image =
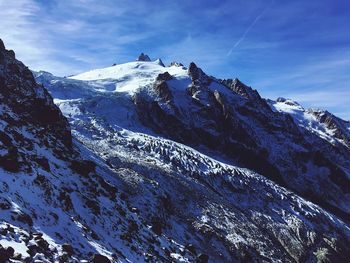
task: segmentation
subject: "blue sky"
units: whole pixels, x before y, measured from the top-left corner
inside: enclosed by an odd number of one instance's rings
[[[171,1],[135,0],[131,1],[115,0],[0,0],[0,36],[7,47],[15,50],[18,58],[34,70],[43,69],[62,76],[133,60],[143,51],[155,59],[161,57],[166,64],[175,60],[187,65],[194,60],[206,73],[222,78],[232,78],[237,77],[260,92],[262,96],[274,99],[280,96],[294,99],[307,107],[316,107],[325,108],[345,119],[350,119],[350,2],[343,0],[294,1],[260,0],[183,1],[175,0]]]

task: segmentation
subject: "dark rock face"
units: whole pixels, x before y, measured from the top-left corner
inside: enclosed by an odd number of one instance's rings
[[[165,66],[162,60],[160,58],[156,60],[156,63],[161,66],[164,67],[165,67]]]
[[[0,50],[2,53],[5,49],[5,47],[3,42],[0,38]]]
[[[345,220],[350,221],[350,212],[346,206],[340,204],[338,200],[345,196],[350,202],[349,191],[350,181],[343,167],[350,168],[350,148],[335,149],[331,144],[312,134],[308,131],[297,126],[289,115],[273,112],[265,100],[261,98],[257,91],[245,85],[237,79],[217,80],[207,75],[192,62],[187,70],[193,82],[187,87],[188,95],[188,100],[192,99],[191,105],[185,109],[176,104],[169,85],[170,76],[166,73],[159,75],[154,85],[158,98],[154,100],[146,97],[141,94],[135,94],[134,100],[140,119],[145,125],[175,140],[195,147],[203,145],[224,155],[239,165],[253,170],[292,190],[314,202]],[[321,122],[326,124],[330,129],[334,129],[338,137],[345,141],[349,139],[345,124],[332,115],[315,113]],[[326,169],[327,173],[326,177],[318,175],[319,169]],[[322,157],[323,162],[316,162],[313,157],[317,154]],[[221,88],[215,89],[216,85]]]
[[[116,198],[116,187],[107,183],[102,177],[96,174],[94,162],[82,159],[80,153],[73,145],[69,123],[59,109],[53,102],[52,97],[42,85],[37,84],[30,70],[15,58],[14,52],[6,50],[0,39],[0,204],[0,239],[7,239],[14,243],[21,242],[27,248],[28,258],[23,258],[18,252],[18,247],[0,247],[0,262],[7,262],[12,259],[30,263],[38,252],[42,255],[41,259],[51,262],[58,259],[62,262],[72,262],[72,255],[87,258],[92,258],[87,255],[82,256],[80,251],[71,245],[70,236],[65,229],[62,234],[56,233],[60,240],[70,241],[62,245],[62,254],[58,249],[59,245],[54,246],[46,240],[43,233],[34,232],[40,225],[62,223],[62,218],[76,213],[71,196],[72,190],[71,186],[85,188],[79,192],[85,195],[83,199],[86,203],[86,208],[89,212],[100,213],[99,201],[92,200],[102,194],[109,197],[113,202]],[[106,257],[97,254],[94,262],[110,262]],[[97,239],[98,235],[91,230],[90,234],[92,238]],[[10,209],[14,207],[11,202],[16,202],[16,209]],[[63,181],[70,180],[71,184]],[[85,221],[89,216],[84,216]],[[10,180],[13,185],[9,185]],[[38,214],[44,211],[42,215]],[[90,183],[89,187],[85,186]]]
[[[9,259],[13,257],[14,253],[14,249],[11,247],[9,247],[5,248],[0,245],[0,262],[2,262],[0,263],[5,262],[3,263],[8,262]]]
[[[181,63],[174,61],[172,62],[171,62],[170,66],[184,67],[185,66]]]
[[[108,258],[104,256],[99,254],[95,254],[92,259],[91,262],[94,263],[109,263],[111,262]]]
[[[145,62],[151,61],[148,55],[147,55],[143,53],[141,53],[138,58],[137,61],[147,61]]]
[[[254,100],[255,99],[261,99],[261,98],[257,91],[252,89],[252,88],[247,86],[240,81],[237,78],[233,80],[232,79],[222,80],[221,83],[227,86],[233,91],[245,98]]]
[[[162,73],[157,76],[156,80],[159,81],[167,81],[172,79],[172,76],[167,72],[163,73]]]
[[[207,83],[210,82],[210,78],[201,70],[203,69],[198,68],[196,64],[193,62],[191,62],[188,68],[188,73],[189,75],[192,79],[195,84],[203,83]]]
[[[209,257],[205,254],[202,254],[198,255],[198,256],[196,260],[197,263],[207,263],[209,259]]]
[[[350,127],[350,123],[339,118],[335,116],[327,111],[317,110],[310,110],[311,113],[316,117],[319,122],[325,124],[328,129],[333,130],[334,134],[335,137],[341,140],[343,140],[350,148],[350,131],[346,126]]]
[[[63,244],[62,247],[63,251],[64,251],[70,256],[72,256],[74,254],[74,250],[72,246],[69,244]]]
[[[20,62],[15,59],[14,53],[5,49],[2,41],[0,44],[0,99],[2,103],[0,118],[3,124],[0,134],[0,149],[6,149],[8,154],[0,155],[0,165],[7,170],[13,172],[18,171],[23,168],[29,169],[27,160],[32,158],[37,160],[48,169],[45,163],[42,162],[42,157],[32,156],[23,156],[17,150],[18,148],[25,147],[29,150],[33,146],[31,140],[24,137],[18,130],[22,127],[31,127],[38,139],[48,147],[52,147],[57,154],[70,151],[72,144],[69,124],[58,108],[54,104],[52,98],[44,88],[36,83],[30,70]]]

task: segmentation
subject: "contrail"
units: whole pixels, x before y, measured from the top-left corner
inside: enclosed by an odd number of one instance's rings
[[[244,40],[246,36],[249,32],[254,26],[258,21],[264,14],[269,7],[271,6],[274,1],[275,0],[272,0],[263,10],[254,20],[250,25],[245,31],[238,41],[237,41],[229,51],[227,54],[227,56],[230,56],[235,48]]]

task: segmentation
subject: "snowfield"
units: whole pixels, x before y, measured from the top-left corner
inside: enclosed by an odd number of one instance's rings
[[[97,69],[69,77],[69,79],[88,81],[90,85],[94,87],[97,90],[103,92],[124,92],[132,95],[139,89],[148,85],[154,82],[159,73],[167,72],[179,79],[188,78],[187,71],[185,68],[177,66],[164,67],[157,62],[159,61],[149,62],[137,61],[139,62],[131,62],[101,69]]]
[[[296,102],[289,99],[282,99],[282,101],[269,101],[273,109],[280,112],[284,112],[290,114],[293,118],[300,126],[305,128],[316,134],[318,136],[328,141],[333,144],[337,142],[347,145],[346,144],[343,139],[335,137],[335,128],[331,129],[325,124],[320,122],[315,113],[320,112],[322,115],[322,110],[317,109],[313,109],[305,110],[301,105]],[[348,122],[347,125],[350,125]]]

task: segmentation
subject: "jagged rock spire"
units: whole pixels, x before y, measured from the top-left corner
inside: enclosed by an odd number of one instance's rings
[[[1,51],[5,50],[5,46],[2,40],[0,38],[0,51]]]
[[[141,53],[138,58],[137,61],[151,61],[148,55],[143,53]]]
[[[164,63],[163,62],[159,57],[155,62],[159,65],[163,67],[165,67]]]
[[[191,62],[188,68],[188,73],[192,78],[193,79],[195,80],[200,78],[201,76],[205,76],[205,73],[199,68],[197,66],[194,62]]]
[[[5,55],[5,53],[12,58],[15,59],[15,52],[12,50],[6,50],[5,46],[2,40],[0,38],[0,63],[2,63],[4,59]]]
[[[185,66],[181,63],[174,61],[172,62],[171,62],[170,66],[184,67]]]

